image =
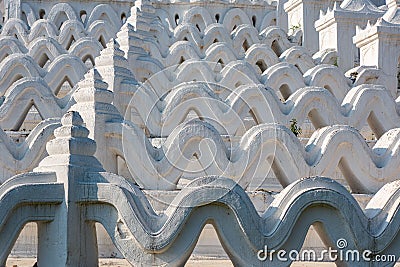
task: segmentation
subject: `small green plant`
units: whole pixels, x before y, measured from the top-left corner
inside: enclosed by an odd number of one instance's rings
[[[358,72],[353,72],[351,73],[350,74],[350,80],[354,83],[356,81],[358,74]]]
[[[295,32],[297,32],[295,31],[301,28],[301,25],[299,24],[297,25],[293,25],[288,29],[290,29],[292,34]]]
[[[335,57],[334,60],[333,65],[337,67],[338,67],[338,57]]]
[[[290,129],[295,135],[297,138],[300,134],[301,136],[302,131],[301,126],[300,128],[297,124],[297,120],[293,118],[290,122],[291,123],[290,128]]]

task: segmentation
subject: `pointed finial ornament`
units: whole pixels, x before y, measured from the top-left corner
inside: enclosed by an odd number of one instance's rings
[[[90,131],[83,126],[83,121],[79,113],[75,111],[69,111],[62,117],[61,122],[62,126],[58,128],[53,132],[56,138],[47,143],[46,149],[49,155],[54,155],[67,154],[74,155],[91,156],[95,154],[96,148],[96,144],[94,140],[88,138],[89,132]]]
[[[96,142],[88,137],[89,135],[89,130],[84,125],[83,119],[77,111],[69,111],[61,118],[61,127],[57,128],[54,132],[55,139],[52,140],[47,143],[46,148],[49,155],[41,161],[39,165],[34,171],[49,171],[56,170],[55,166],[72,166],[85,169],[87,171],[104,171],[99,161],[93,156],[96,151]]]

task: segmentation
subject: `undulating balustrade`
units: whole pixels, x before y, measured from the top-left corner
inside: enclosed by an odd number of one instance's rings
[[[31,131],[38,122],[38,118],[43,119],[61,117],[73,103],[71,96],[78,81],[82,79],[85,72],[95,64],[94,60],[105,46],[109,39],[114,37],[123,22],[112,6],[108,4],[101,4],[93,8],[89,14],[79,16],[74,3],[60,3],[55,5],[45,14],[36,14],[27,2],[22,7],[22,18],[9,18],[3,25],[0,36],[0,97],[1,121],[0,125],[2,129],[14,131],[23,130]],[[13,106],[19,109],[14,110]]]
[[[368,80],[368,76],[380,74],[372,83],[382,84],[384,74],[372,68],[367,68],[359,75],[354,83],[343,75],[334,65],[316,65],[312,58],[300,47],[293,47],[283,52],[279,59],[270,45],[251,46],[247,52],[249,62],[239,61],[225,53],[221,55],[216,52],[212,58],[186,60],[177,68],[168,68],[154,76],[142,85],[133,79],[130,72],[129,57],[120,50],[118,42],[112,41],[97,60],[100,77],[114,88],[114,104],[125,117],[144,130],[148,137],[164,138],[179,130],[180,124],[186,121],[186,116],[191,110],[195,110],[197,116],[210,123],[225,142],[227,134],[233,142],[227,146],[236,147],[250,131],[251,127],[257,125],[260,129],[264,123],[279,123],[288,127],[294,117],[300,125],[310,120],[316,130],[334,124],[350,125],[360,130],[368,123],[373,134],[378,138],[386,134],[388,130],[396,127],[398,123],[398,104],[383,87],[371,85],[358,85],[363,81]],[[7,81],[12,86],[4,85],[6,91],[1,107],[1,125],[3,129],[18,130],[30,107],[34,106],[43,118],[60,117],[76,102],[72,92],[62,99],[57,99],[53,90],[45,86],[46,80],[52,82],[41,71],[29,57],[12,55],[5,58],[2,64],[13,66],[12,57],[15,61],[24,60],[31,63],[19,65],[29,76],[41,75],[43,79],[25,78],[12,82],[15,78],[2,79],[6,85]],[[79,75],[75,74],[77,67],[69,65],[66,71],[57,72],[58,76],[71,72],[67,77],[75,75],[73,81],[77,82]],[[215,68],[222,55],[227,64],[218,72]],[[17,76],[12,68],[3,68],[5,77]],[[127,103],[117,103],[125,95],[133,96],[133,100]],[[106,76],[106,70],[115,65],[122,67],[114,68],[114,75]],[[361,186],[354,186],[354,191],[377,191],[371,188],[366,189]],[[300,171],[299,177],[307,176],[311,171]],[[288,183],[282,174],[278,179],[284,185]],[[167,179],[176,181],[181,176],[176,174]],[[257,57],[263,57],[264,64],[258,64]],[[110,53],[114,55],[110,60],[106,60]],[[338,167],[346,169],[341,161]],[[192,74],[199,74],[198,77],[193,78]],[[232,171],[238,177],[240,172]],[[310,131],[307,137],[311,136],[314,131]],[[217,61],[216,65],[207,61]],[[78,84],[73,91],[80,89]],[[315,174],[324,174],[323,170]],[[266,50],[269,57],[265,57]],[[119,155],[123,154],[119,148]],[[285,172],[275,171],[279,174]],[[265,62],[269,58],[270,62]]]
[[[110,147],[104,151],[110,151],[115,158],[120,157],[125,160],[133,180],[144,188],[159,189],[165,188],[174,189],[181,178],[190,179],[203,174],[225,175],[238,181],[246,188],[255,177],[259,186],[267,175],[263,172],[270,170],[283,187],[290,183],[287,177],[289,172],[298,178],[318,175],[339,176],[353,192],[375,192],[386,182],[376,182],[387,176],[394,180],[396,167],[383,167],[374,153],[379,150],[365,142],[366,132],[377,139],[393,133],[388,131],[398,126],[398,106],[390,92],[380,85],[385,85],[385,74],[374,68],[364,68],[353,81],[347,77],[334,65],[319,64],[300,47],[293,46],[278,56],[273,49],[266,46],[261,47],[259,56],[268,62],[262,72],[257,61],[257,47],[250,48],[247,52],[254,65],[221,52],[206,60],[195,56],[159,72],[146,72],[146,82],[141,83],[136,74],[141,73],[142,64],[135,65],[133,70],[129,61],[134,49],[124,47],[126,41],[124,37],[142,33],[139,26],[131,27],[129,22],[123,26],[116,41],[110,42],[96,61],[97,79],[107,83],[114,94],[113,103],[125,119],[133,123],[119,126],[121,119],[116,117],[105,132]],[[276,123],[289,127],[294,118],[301,126],[311,124],[314,129],[304,134],[311,141],[294,141],[297,153],[292,153],[292,144],[286,147],[281,154],[297,154],[301,160],[283,164],[283,160],[276,159],[268,154],[261,156],[256,152],[263,151],[259,146],[253,153],[242,147],[251,143],[268,142],[255,133],[269,127],[263,124]],[[213,151],[204,151],[206,160],[218,158],[211,167],[197,158],[201,166],[209,166],[198,172],[192,172],[190,158],[199,154],[202,148],[197,144],[193,145],[190,140],[203,140],[209,138],[214,144]],[[341,128],[341,141],[333,141],[327,132],[337,132],[336,128],[328,127],[335,124],[348,125],[363,131],[364,138],[350,127]],[[358,149],[362,155],[370,155],[370,159],[363,160],[357,166],[348,162],[345,156]],[[264,167],[256,176],[251,168],[245,171],[245,162],[262,162]],[[139,153],[129,150],[129,158],[124,150],[124,143],[135,143],[142,148]],[[193,116],[211,124],[195,127],[185,123]],[[284,138],[275,145],[276,133],[266,151],[272,151],[289,140]],[[151,52],[135,59],[140,62],[150,62],[154,59]],[[309,150],[318,152],[314,160],[307,159]],[[117,172],[117,165],[111,164],[105,168]],[[346,145],[349,139],[354,140],[356,148]],[[186,147],[187,151],[175,151],[175,147]],[[226,61],[223,67],[219,61],[221,57]],[[191,40],[184,40],[185,45],[190,45]],[[147,151],[147,157],[143,157],[142,151]],[[132,133],[125,135],[127,127]],[[86,121],[91,115],[83,115]],[[380,172],[381,168],[391,171]],[[377,169],[370,172],[363,169]],[[378,147],[385,142],[380,140]],[[337,144],[341,149],[334,149]],[[254,141],[258,138],[263,141]],[[280,131],[275,129],[270,132]]]
[[[0,103],[0,129],[19,130],[30,107],[34,106],[43,118],[62,117],[62,127],[57,119],[49,119],[38,125],[21,144],[15,144],[4,130],[0,132],[5,158],[1,171],[0,204],[5,206],[0,222],[0,234],[9,240],[3,246],[0,260],[3,265],[24,223],[38,222],[38,265],[43,266],[64,266],[68,253],[70,266],[97,265],[96,223],[102,224],[116,247],[131,264],[180,266],[188,260],[205,225],[212,224],[218,233],[223,247],[236,266],[264,266],[257,258],[257,249],[300,249],[312,224],[325,245],[335,248],[335,242],[344,236],[349,243],[347,249],[371,250],[373,255],[384,254],[398,255],[398,189],[399,99],[395,99],[385,73],[375,67],[360,67],[356,75],[345,74],[332,64],[335,54],[328,51],[312,56],[303,48],[290,43],[285,32],[274,26],[271,13],[258,23],[235,8],[218,19],[206,8],[188,8],[182,20],[146,1],[136,1],[133,14],[118,32],[117,38],[105,44],[101,37],[93,42],[104,48],[93,61],[96,65],[82,79],[86,52],[71,52],[74,45],[101,31],[91,31],[87,20],[61,23],[57,15],[29,24],[30,30],[17,20],[7,25],[13,44],[0,51],[2,68],[0,88],[4,94]],[[270,177],[280,186],[264,213],[257,213],[245,190],[271,190]],[[158,192],[180,191],[166,210],[156,211],[141,189]],[[61,32],[72,25],[86,34],[67,44]],[[375,194],[365,209],[360,207],[352,193]],[[290,129],[294,118],[300,127],[313,124],[311,128],[301,135]],[[61,81],[71,83],[73,88],[62,97],[57,97]],[[32,201],[20,198],[20,194],[39,188]],[[49,38],[29,37],[40,31],[52,32]],[[377,138],[372,145],[367,143],[365,131]],[[92,47],[83,43],[77,51],[89,51]],[[273,266],[289,266],[290,262],[274,262]],[[43,190],[52,190],[54,194],[45,195]],[[361,261],[352,266],[368,264]],[[183,180],[191,181],[185,187]]]
[[[0,186],[0,233],[8,242],[2,242],[1,264],[5,265],[7,257],[20,229],[28,222],[37,222],[39,227],[38,266],[64,266],[66,261],[70,264],[97,265],[97,245],[94,224],[98,222],[103,225],[113,242],[129,263],[156,266],[162,265],[179,266],[187,261],[205,224],[212,223],[219,235],[219,239],[235,266],[264,266],[267,262],[258,260],[257,253],[268,245],[268,256],[281,249],[286,250],[300,250],[309,227],[313,225],[326,245],[338,250],[368,251],[370,257],[383,254],[398,257],[399,199],[399,182],[388,183],[377,192],[365,208],[361,208],[355,199],[343,186],[328,178],[318,177],[296,180],[279,193],[262,214],[258,213],[250,199],[242,187],[232,180],[218,176],[206,176],[194,180],[179,192],[167,209],[160,213],[156,213],[141,190],[121,176],[105,172],[95,157],[96,143],[88,138],[89,130],[82,126],[83,121],[78,112],[67,112],[61,120],[62,126],[55,130],[55,138],[47,144],[48,155],[34,171],[14,177]],[[293,260],[280,261],[272,256],[265,259],[276,266],[289,266]],[[362,256],[361,261],[353,261],[351,266],[379,265]],[[342,246],[335,241],[346,238],[346,245]],[[386,266],[393,266],[395,262],[391,261]],[[348,264],[337,259],[338,264]]]

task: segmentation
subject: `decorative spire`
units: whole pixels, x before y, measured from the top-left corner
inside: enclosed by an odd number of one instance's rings
[[[123,119],[116,106],[111,103],[115,100],[116,93],[108,90],[108,84],[103,81],[96,67],[85,74],[85,79],[78,84],[79,87],[76,91],[73,96],[77,103],[72,106],[70,110],[78,111],[81,115],[90,133],[89,137],[97,141],[98,151],[95,155],[107,171],[117,172],[113,166],[114,161],[110,160],[110,156],[109,143],[106,136],[108,122],[113,121],[120,121]],[[109,80],[112,82],[113,77]]]
[[[114,93],[108,89],[108,84],[102,80],[98,70],[95,67],[85,74],[84,80],[83,80],[78,83],[78,88],[73,95],[76,102],[71,108],[70,110],[78,111],[83,117],[87,127],[90,131],[90,137],[94,139],[94,135],[96,124],[96,120],[98,124],[99,116],[103,117],[100,121],[107,121],[113,119],[120,119],[121,115],[115,106],[111,104],[114,100]]]
[[[143,41],[140,37],[140,35],[136,32],[135,28],[132,24],[128,23],[125,23],[117,34],[117,40],[118,42],[121,46],[121,50],[125,53],[125,57],[129,59],[129,54],[135,54],[139,56],[145,56],[149,54],[140,46],[143,45]]]
[[[155,9],[152,5],[150,1],[146,0],[142,0],[140,1],[136,1],[134,6],[131,9],[131,15],[127,20],[126,24],[132,24],[135,28],[136,30],[140,30],[144,32],[148,32],[149,31],[151,22],[155,20],[155,14],[156,10]]]
[[[57,155],[64,154],[77,155],[90,156],[94,155],[96,149],[96,145],[95,141],[88,138],[89,132],[83,125],[83,121],[81,117],[78,112],[73,111],[69,111],[62,117],[61,122],[62,126],[54,131],[55,138],[48,143],[46,147],[49,155]]]
[[[46,148],[49,155],[44,159],[41,162],[35,171],[57,171],[57,167],[67,167],[72,166],[85,169],[87,171],[104,171],[101,165],[93,155],[96,153],[96,142],[88,137],[89,133],[88,129],[84,127],[82,118],[77,111],[69,111],[62,117],[61,122],[62,126],[58,128],[54,131],[55,138],[47,143]]]
[[[115,39],[111,39],[107,44],[105,49],[101,51],[100,56],[95,59],[95,63],[96,67],[107,66],[111,64],[112,64],[116,67],[126,67],[127,63],[125,58],[124,56],[125,52],[120,49],[120,45],[119,44]]]
[[[394,24],[400,24],[400,9],[398,6],[398,4],[400,1],[393,1],[391,6],[389,2],[389,10],[384,14],[382,18],[387,22]]]
[[[396,7],[400,6],[400,0],[386,0],[386,4],[390,10],[392,8],[398,8]]]
[[[91,102],[96,102],[111,103],[113,99],[113,93],[107,89],[108,87],[107,83],[101,80],[102,78],[99,73],[95,68],[88,71],[85,75],[83,80],[78,83],[78,88],[74,94],[74,98],[77,103],[88,102],[93,101]]]
[[[108,111],[102,113],[117,115],[117,109],[121,114],[125,114],[125,109],[122,107],[127,97],[123,84],[124,82],[129,81],[130,86],[127,93],[132,94],[135,89],[130,87],[136,85],[137,85],[134,75],[129,68],[130,65],[128,61],[124,56],[124,52],[119,47],[119,43],[114,39],[107,44],[107,48],[101,52],[101,55],[96,60],[96,67],[92,74],[90,71],[85,77],[85,81],[83,82],[82,86],[86,86],[85,84],[89,83],[92,88],[89,90],[94,90],[93,87],[101,94],[109,94],[111,93],[100,89],[103,89],[107,89],[113,93],[112,101],[100,101],[108,104],[112,102],[115,107],[109,106]],[[86,123],[88,118],[84,113],[83,116]],[[101,108],[100,106],[96,107],[96,113]],[[77,96],[77,102],[79,97],[78,95],[81,91],[79,88]],[[104,88],[104,82],[109,86]],[[81,83],[78,84],[81,87]],[[95,86],[101,86],[98,88]],[[88,124],[89,129],[91,129]],[[128,97],[129,101],[130,97]]]

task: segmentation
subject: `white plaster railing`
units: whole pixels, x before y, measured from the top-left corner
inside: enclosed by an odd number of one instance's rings
[[[1,81],[0,84],[0,89],[1,95],[4,95],[6,91],[10,89],[14,83],[23,78],[42,78],[47,84],[55,95],[57,94],[64,81],[67,80],[70,82],[72,87],[76,85],[78,81],[82,79],[84,74],[87,70],[87,68],[79,58],[74,56],[64,54],[54,58],[46,68],[42,68],[29,56],[22,54],[14,54],[5,58],[0,64],[1,69],[0,74]]]
[[[127,117],[134,123],[142,128],[146,128],[151,136],[164,137],[170,135],[173,130],[188,119],[188,115],[191,110],[195,110],[197,116],[210,123],[222,134],[233,136],[238,136],[242,134],[245,127],[244,122],[251,112],[257,125],[265,123],[272,123],[277,122],[289,126],[294,117],[301,126],[307,118],[311,121],[316,129],[335,124],[349,125],[361,130],[367,123],[378,138],[387,131],[400,125],[399,104],[384,87],[373,85],[361,85],[345,91],[340,96],[343,102],[339,100],[326,89],[321,87],[306,87],[296,90],[283,103],[274,89],[260,85],[243,85],[231,92],[226,88],[205,82],[182,83],[182,84],[172,88],[167,95],[161,98],[152,90],[146,86],[137,90],[130,102]],[[225,89],[227,93],[220,93]]]
[[[230,53],[234,57],[238,59],[242,58],[245,54],[247,50],[253,46],[259,45],[263,45],[271,51],[274,40],[279,47],[281,51],[284,51],[292,46],[289,42],[285,33],[280,29],[274,26],[270,26],[260,33],[253,27],[246,25],[242,25],[235,30],[232,34],[229,34],[223,26],[219,24],[213,24],[206,28],[204,38],[200,35],[197,28],[191,24],[184,24],[175,29],[174,36],[170,44],[162,43],[156,43],[153,41],[144,41],[142,47],[154,58],[160,61],[166,67],[177,64],[182,56],[185,58],[209,58],[211,53],[215,53],[215,46],[223,47],[226,53]],[[166,47],[160,47],[161,45]]]
[[[43,79],[37,78],[23,78],[13,84],[6,93],[4,97],[4,102],[1,103],[0,108],[0,124],[3,129],[10,130],[18,130],[29,111],[29,109],[33,104],[37,109],[41,117],[45,119],[50,118],[60,118],[69,108],[75,101],[71,98],[72,91],[62,99],[58,99],[47,85]]]
[[[5,267],[7,258],[20,232],[27,222],[31,222],[44,223],[48,223],[52,221],[56,215],[57,209],[57,205],[61,204],[64,198],[64,194],[63,185],[55,183],[56,179],[55,173],[26,173],[12,178],[0,186],[0,237],[2,241],[0,244],[0,265]]]
[[[399,135],[398,128],[389,131],[382,135],[373,148],[369,148],[366,142],[357,130],[348,126],[330,126],[318,130],[312,135],[308,144],[304,147],[293,133],[287,127],[270,124],[263,124],[252,128],[236,142],[230,141],[225,143],[218,131],[209,124],[199,121],[194,121],[179,126],[168,136],[161,147],[155,148],[139,128],[131,124],[122,124],[122,129],[118,129],[119,122],[110,124],[111,129],[122,132],[122,146],[114,147],[119,155],[124,155],[134,180],[143,187],[149,189],[166,189],[171,190],[175,188],[181,177],[189,178],[203,173],[228,177],[238,182],[243,188],[247,187],[252,180],[263,180],[269,171],[273,171],[282,186],[286,186],[298,179],[313,176],[332,176],[338,167],[353,191],[362,193],[375,192],[387,182],[396,180],[398,176],[399,157],[398,142]],[[197,159],[203,168],[194,171],[188,167],[193,154],[198,155]],[[112,136],[112,132],[108,132],[107,136]]]
[[[156,73],[152,76],[147,78],[147,83],[151,84],[159,95],[163,95],[173,87],[183,82],[187,82],[195,80],[217,83],[232,90],[234,90],[238,81],[241,85],[250,83],[261,84],[271,87],[278,91],[283,85],[287,85],[292,92],[305,86],[313,86],[328,87],[337,98],[342,101],[345,95],[351,87],[362,83],[383,85],[393,92],[393,85],[385,82],[386,75],[381,70],[370,67],[363,67],[357,75],[357,83],[353,85],[350,79],[341,73],[341,72],[336,66],[324,64],[320,65],[312,65],[312,58],[303,54],[301,48],[297,49],[292,48],[281,56],[282,62],[278,63],[272,54],[258,54],[256,47],[248,59],[243,60],[223,61],[228,63],[217,70],[218,63],[215,57],[211,61],[195,60],[188,60],[179,65],[168,68]],[[265,67],[261,69],[257,64],[262,57]],[[300,70],[304,70],[303,74]]]
[[[98,265],[97,246],[94,224],[98,222],[103,225],[114,244],[130,264],[152,266],[181,266],[186,263],[194,248],[201,231],[206,224],[212,224],[217,232],[221,243],[233,264],[237,266],[264,266],[268,262],[276,266],[289,266],[293,260],[283,261],[266,257],[267,262],[258,260],[257,254],[267,246],[268,256],[279,250],[300,250],[309,227],[313,225],[326,245],[332,249],[355,251],[370,251],[368,256],[391,255],[398,257],[400,253],[395,245],[398,241],[400,193],[400,181],[389,182],[376,192],[365,208],[361,208],[353,196],[343,186],[328,178],[316,177],[295,180],[279,193],[263,212],[258,213],[246,192],[233,180],[219,176],[206,176],[195,179],[180,191],[165,210],[157,212],[153,209],[144,193],[139,188],[120,176],[105,172],[93,155],[96,149],[96,143],[88,138],[89,132],[83,125],[83,121],[77,112],[67,112],[61,120],[63,125],[55,130],[56,138],[47,144],[48,155],[33,172],[14,177],[0,186],[0,235],[5,242],[0,243],[0,261],[3,266],[20,229],[27,222],[38,222],[38,265],[45,267],[54,266],[94,266]],[[351,266],[379,265],[361,256],[359,261],[354,261]],[[349,262],[337,260],[336,264],[346,264]],[[337,241],[345,239],[345,247]],[[387,262],[391,267],[396,262]]]
[[[33,103],[39,111],[40,116],[44,119],[55,117],[60,118],[73,103],[70,96],[74,91],[74,87],[89,68],[83,64],[90,60],[93,66],[94,58],[98,56],[108,40],[114,36],[122,24],[116,11],[109,4],[101,4],[91,10],[91,13],[86,15],[87,19],[78,18],[75,4],[62,3],[54,5],[44,19],[39,19],[28,3],[23,3],[21,9],[29,21],[24,21],[17,18],[8,18],[2,28],[0,39],[0,96],[3,98],[1,102],[1,128],[9,130],[18,130],[18,126],[22,123],[20,117],[25,117],[28,109]],[[65,82],[68,82],[72,89],[60,100],[56,97]],[[11,105],[18,106],[18,110],[11,115],[8,111],[12,109]],[[66,17],[63,21],[63,13]]]
[[[4,266],[17,237],[26,223],[36,222],[38,231],[37,261],[39,267],[70,266],[98,266],[96,223],[102,224],[116,247],[130,264],[142,266],[182,266],[187,262],[205,225],[212,224],[218,233],[220,242],[235,266],[266,266],[257,257],[257,252],[268,246],[269,250],[301,250],[311,224],[325,245],[337,250],[337,241],[346,238],[348,250],[371,250],[372,255],[382,254],[400,256],[398,235],[399,225],[400,117],[399,100],[394,93],[393,73],[375,67],[361,66],[345,73],[333,64],[338,53],[328,49],[312,56],[304,47],[294,45],[284,31],[272,25],[275,18],[271,1],[156,1],[138,0],[133,3],[123,0],[113,4],[83,3],[64,3],[42,2],[34,6],[16,1],[24,15],[5,19],[0,38],[0,266]],[[32,105],[45,120],[39,124],[22,143],[17,144],[8,135],[10,129],[15,136]],[[265,201],[266,210],[258,213],[245,190],[268,190],[272,178],[276,185],[272,203]],[[289,130],[294,118],[300,126],[313,124],[308,141]],[[164,202],[170,195],[177,195],[165,210],[155,210],[147,197],[157,198]],[[336,261],[337,265],[362,266],[382,266],[362,259],[351,263]],[[58,90],[66,80],[73,88],[65,97],[57,98]],[[357,203],[355,193],[371,199],[365,209]],[[373,132],[378,139],[370,146],[361,131]],[[270,266],[289,266],[291,261],[279,262],[275,259]],[[252,18],[251,13],[256,5],[266,7]],[[48,12],[41,20],[37,9],[44,7]],[[374,29],[369,25],[356,39],[362,37]],[[88,69],[87,59],[96,65],[83,76]],[[130,12],[134,14],[123,24],[123,17]],[[398,56],[384,57],[394,64]],[[398,16],[394,8],[386,16]],[[381,21],[376,26],[390,25]]]
[[[315,175],[332,176],[336,167],[341,168],[343,175],[354,192],[375,192],[386,182],[385,178],[395,180],[396,164],[382,165],[376,160],[373,152],[370,158],[357,162],[361,165],[346,163],[346,155],[351,155],[348,161],[368,155],[370,150],[363,138],[354,128],[343,126],[340,131],[342,137],[331,142],[331,134],[319,136],[321,132],[336,132],[337,127],[328,127],[336,123],[347,123],[361,129],[367,122],[381,140],[385,140],[385,136],[394,133],[390,129],[396,126],[397,104],[386,90],[380,86],[364,85],[351,89],[342,105],[324,88],[305,88],[297,91],[288,99],[294,103],[292,107],[275,100],[276,105],[270,105],[272,112],[265,112],[265,102],[260,102],[259,109],[254,109],[255,119],[260,121],[259,125],[227,142],[224,141],[224,133],[219,127],[228,132],[236,133],[235,123],[242,122],[252,105],[248,106],[237,96],[254,101],[260,101],[260,92],[272,92],[265,99],[273,99],[272,90],[266,90],[261,87],[242,87],[244,93],[249,93],[248,97],[240,94],[240,87],[229,101],[232,106],[220,111],[217,104],[207,113],[207,105],[191,102],[182,110],[177,103],[186,103],[177,98],[173,101],[174,90],[169,94],[171,105],[171,114],[176,111],[174,119],[163,121],[167,134],[163,135],[161,127],[159,137],[169,136],[164,147],[157,149],[152,148],[151,141],[138,126],[151,128],[149,116],[142,116],[147,119],[145,124],[131,125],[124,123],[122,118],[111,104],[112,94],[95,69],[86,76],[75,96],[77,103],[72,109],[82,112],[86,123],[97,140],[103,140],[99,145],[103,148],[96,154],[108,171],[118,172],[113,158],[122,157],[131,169],[132,179],[148,189],[174,189],[183,174],[185,178],[193,179],[192,170],[183,171],[187,166],[187,161],[194,153],[206,155],[202,166],[208,166],[206,160],[217,159],[210,169],[204,168],[207,174],[224,175],[234,179],[242,179],[245,189],[254,177],[262,181],[272,164],[275,175],[284,187],[292,181],[286,180],[289,174],[297,173],[296,169],[301,169],[295,179]],[[252,167],[243,173],[246,163],[261,159],[259,156],[247,158],[249,151],[243,148],[244,154],[230,148],[248,142],[256,144],[260,140],[264,142],[257,134],[264,135],[263,131],[271,131],[271,146],[265,150],[275,154],[274,147],[286,147],[285,151],[292,151],[294,146],[300,152],[295,155],[302,155],[304,149],[299,140],[293,136],[276,141],[275,128],[262,123],[273,121],[274,116],[280,121],[288,122],[294,116],[299,116],[299,122],[303,122],[312,110],[318,109],[321,113],[312,120],[319,127],[328,126],[314,133],[315,139],[320,141],[318,147],[327,149],[324,155],[325,164],[314,160],[307,162],[307,156],[301,157],[296,164],[294,160],[282,159],[276,162],[289,162],[282,168],[270,158],[269,164],[261,164],[260,172],[255,176]],[[202,87],[205,83],[183,85],[182,99],[189,99],[186,95],[197,91],[196,100],[200,101],[198,95],[211,100],[219,99]],[[189,108],[197,109],[205,120],[212,124],[182,124],[175,116],[182,117]],[[218,145],[216,151],[218,155],[214,155],[212,151],[200,151],[199,141],[206,139]],[[152,106],[142,97],[134,103],[146,110]],[[237,117],[233,118],[227,116],[225,121],[223,111],[231,109],[236,112]],[[380,141],[379,144],[385,148],[390,146],[391,141]],[[294,153],[277,151],[278,157],[289,155]],[[291,134],[287,128],[279,126],[283,133]],[[218,119],[215,128],[211,125],[215,123],[211,118]],[[297,96],[303,98],[305,102],[295,100]],[[234,106],[236,97],[238,101],[238,108]],[[180,147],[187,151],[174,151]],[[230,153],[234,153],[235,160],[231,159]],[[340,150],[336,151],[336,146],[341,144]],[[140,150],[133,150],[128,147],[136,147]],[[161,104],[158,106],[165,108],[169,106]],[[336,107],[336,111],[331,113],[332,107]],[[360,157],[351,153],[362,153]],[[351,148],[352,141],[357,148]],[[142,182],[139,177],[147,177]],[[164,158],[163,149],[168,157]],[[385,173],[379,171],[382,166]],[[249,160],[243,162],[237,159]],[[308,93],[313,97],[307,98]],[[152,125],[160,126],[156,122]],[[173,149],[168,152],[169,146]],[[179,163],[176,167],[174,161]],[[127,157],[126,150],[130,153]],[[392,151],[398,151],[394,147]],[[364,170],[376,170],[370,172]]]
[[[398,250],[390,245],[398,239],[397,231],[399,182],[394,182],[381,189],[370,202],[365,210],[361,208],[347,190],[332,180],[325,178],[312,178],[296,181],[280,193],[263,214],[258,214],[249,198],[240,186],[228,179],[213,177],[204,177],[194,181],[182,190],[163,213],[156,215],[148,205],[143,194],[139,191],[132,192],[122,188],[115,182],[110,184],[104,183],[82,185],[82,198],[80,202],[86,206],[87,219],[99,222],[103,225],[120,251],[131,264],[141,264],[155,266],[166,264],[178,267],[187,261],[196,243],[197,238],[206,223],[212,223],[218,234],[222,244],[233,263],[238,266],[265,266],[266,262],[260,262],[257,258],[257,247],[268,245],[268,250],[293,249],[300,250],[309,226],[318,222],[318,233],[327,243],[332,244],[345,236],[347,241],[346,249],[362,251],[368,249],[377,253],[398,255]],[[275,259],[274,266],[289,266],[292,261],[280,262]],[[353,262],[351,266],[364,266],[365,262]],[[108,174],[101,176],[107,179]]]
[[[30,23],[17,18],[9,18],[4,24],[1,33],[2,36],[11,36],[15,34],[19,40],[23,42],[26,47],[37,38],[44,35],[54,39],[66,49],[72,37],[78,42],[80,38],[88,36],[93,38],[97,41],[102,36],[105,42],[112,38],[122,24],[119,16],[109,4],[101,4],[92,10],[90,14],[87,14],[87,20],[83,23],[81,18],[77,14],[73,7],[67,3],[58,3],[52,7],[48,14],[42,19],[35,15],[33,10],[26,10],[33,15]],[[64,13],[66,17],[65,21],[60,19]],[[26,4],[28,9],[30,9],[29,4]]]
[[[49,140],[53,138],[53,130],[60,126],[59,119],[49,119],[42,122],[36,127],[33,130],[25,140],[20,143],[15,143],[4,131],[0,129],[0,145],[2,153],[1,152],[0,171],[0,183],[4,182],[9,178],[17,174],[32,171],[47,154],[45,150],[45,145]]]

